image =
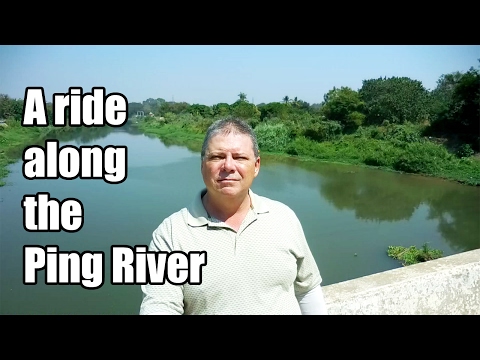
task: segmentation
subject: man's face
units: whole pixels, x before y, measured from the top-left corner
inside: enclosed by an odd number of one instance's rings
[[[227,135],[220,134],[212,137],[209,143],[205,154],[205,158],[201,166],[201,170],[204,182],[209,192],[219,194],[230,196],[235,196],[249,189],[254,179],[258,174],[260,166],[260,158],[255,159],[252,142],[248,135],[230,133]]]

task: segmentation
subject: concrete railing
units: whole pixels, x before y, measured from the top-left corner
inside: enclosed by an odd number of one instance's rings
[[[379,273],[323,287],[329,314],[336,315],[419,315],[480,314],[480,249],[442,258]]]

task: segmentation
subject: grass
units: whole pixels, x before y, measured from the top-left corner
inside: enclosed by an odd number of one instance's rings
[[[137,127],[140,130],[146,134],[154,135],[163,140],[166,146],[175,145],[182,145],[193,151],[200,151],[204,138],[204,134],[178,125],[179,124],[165,124],[161,126],[154,126],[147,121],[145,122],[140,122]]]
[[[301,135],[292,136],[285,124],[261,124],[255,127],[260,149],[263,153],[274,154],[278,156],[293,156],[303,160],[314,160],[372,167],[404,173],[409,173],[436,177],[454,181],[469,185],[480,186],[480,158],[473,156],[461,157],[449,151],[444,145],[431,142],[420,136],[414,127],[401,126],[384,129],[380,128],[360,129],[355,133],[347,135],[341,135],[334,139],[326,141],[316,141]],[[138,126],[141,131],[155,135],[170,144],[185,145],[192,150],[200,150],[207,125],[212,122],[204,119],[202,124],[190,119],[179,121],[172,116],[168,123],[162,123],[153,119],[140,122]]]
[[[417,249],[414,245],[407,248],[400,246],[389,246],[387,251],[387,255],[392,258],[401,261],[402,265],[406,266],[428,261],[440,258],[443,256],[443,251],[435,249],[431,249],[427,243],[424,243],[421,249]]]
[[[411,143],[397,143],[387,140],[380,140],[364,138],[356,138],[349,135],[344,135],[339,139],[331,141],[317,142],[302,137],[296,138],[288,145],[286,152],[291,155],[309,157],[325,161],[346,163],[354,165],[365,165],[407,173],[417,174],[447,179],[474,186],[480,186],[480,160],[474,156],[459,158],[440,145],[426,141]]]
[[[27,145],[40,143],[45,138],[55,133],[72,131],[70,127],[62,127],[62,128],[50,126],[44,127],[22,127],[20,122],[12,119],[6,119],[6,126],[0,126],[0,186],[4,186],[6,184],[3,179],[8,176],[8,165],[17,161],[23,154],[23,150]]]

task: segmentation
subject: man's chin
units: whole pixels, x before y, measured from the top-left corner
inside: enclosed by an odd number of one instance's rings
[[[240,192],[238,190],[231,187],[223,187],[225,188],[221,188],[220,191],[222,194],[232,196],[236,195]]]
[[[232,186],[223,186],[218,189],[218,190],[222,195],[229,196],[235,196],[239,194],[241,190],[236,187]]]

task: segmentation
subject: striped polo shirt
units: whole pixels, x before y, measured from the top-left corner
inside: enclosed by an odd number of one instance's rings
[[[201,267],[201,284],[172,285],[167,281],[162,285],[141,285],[144,295],[139,314],[167,313],[174,314],[302,314],[295,295],[307,292],[321,283],[320,272],[309,248],[300,222],[293,210],[283,203],[255,194],[249,189],[252,206],[237,232],[225,223],[208,216],[201,199],[207,190],[203,189],[197,195],[191,205],[167,217],[154,232],[149,251],[181,251],[185,253],[206,251],[206,264]]]

